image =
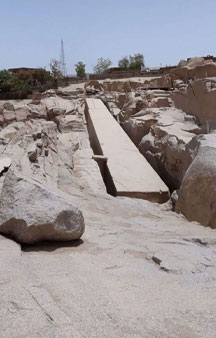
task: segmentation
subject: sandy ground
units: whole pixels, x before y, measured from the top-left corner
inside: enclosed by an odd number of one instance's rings
[[[216,231],[202,227],[196,223],[189,223],[184,218],[169,211],[164,211],[164,207],[145,201],[122,198],[113,198],[107,195],[97,197],[78,194],[71,199],[75,205],[83,209],[86,222],[86,231],[81,241],[70,243],[46,243],[33,246],[24,246],[21,251],[20,246],[11,240],[0,237],[1,258],[0,263],[0,319],[1,325],[0,338],[37,338],[42,337],[57,338],[107,338],[128,337],[139,338],[143,337],[168,338],[214,338],[216,329],[215,316],[216,292],[216,258],[215,253]]]

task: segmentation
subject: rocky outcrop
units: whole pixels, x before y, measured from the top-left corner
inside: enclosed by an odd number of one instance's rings
[[[120,115],[120,121],[123,122],[127,120],[132,116],[144,109],[148,107],[148,102],[145,97],[144,95],[137,95],[133,92],[134,93],[129,93],[131,94],[127,96],[127,99],[122,107]]]
[[[184,214],[189,221],[197,221],[206,226],[216,228],[216,164],[215,160],[216,156],[216,133],[207,135],[203,135],[195,138],[187,145],[187,153],[188,159],[187,164],[190,165],[185,175],[178,193],[175,210]]]
[[[172,86],[171,77],[166,75],[167,76],[148,78],[143,77],[127,79],[113,80],[108,80],[100,81],[92,80],[86,83],[85,86],[85,90],[88,95],[96,94],[102,92],[113,92],[126,93],[135,91],[135,90],[140,88],[145,89],[170,89]]]
[[[120,92],[125,93],[130,92],[138,86],[138,83],[129,81],[121,80],[109,81],[105,80],[103,83],[103,88],[105,92]]]
[[[63,116],[74,113],[76,110],[76,104],[77,100],[70,101],[62,98],[53,93],[52,96],[46,96],[40,100],[32,100],[12,101],[13,103],[7,102],[9,101],[0,103],[0,127],[5,127],[10,124],[14,122],[22,122],[39,119],[40,120],[51,120],[56,121],[59,116],[63,117]]]
[[[47,119],[46,107],[40,100],[38,104],[34,104],[31,100],[22,100],[22,101],[15,102],[17,101],[11,101],[14,103],[7,102],[3,103],[0,107],[0,126],[5,127],[13,122],[23,122],[32,119]]]
[[[172,87],[171,77],[167,75],[166,76],[158,77],[153,78],[144,82],[144,88],[149,89],[171,89]]]
[[[204,58],[196,57],[192,58],[188,61],[181,61],[178,67],[172,70],[171,72],[173,79],[180,79],[184,81],[185,82],[191,79],[198,79],[202,78],[215,77],[216,75],[216,63],[211,60],[205,60]]]
[[[79,239],[82,235],[84,231],[84,219],[82,213],[76,208],[61,198],[56,194],[39,183],[33,180],[17,175],[14,171],[10,170],[5,178],[1,194],[0,205],[0,232],[11,236],[19,242],[31,244],[37,242],[46,240],[65,241]]]
[[[140,143],[143,137],[149,133],[152,126],[157,122],[157,118],[153,112],[149,110],[145,110],[144,112],[143,110],[143,115],[139,114],[141,116],[134,117],[130,117],[132,118],[128,119],[122,123],[122,126],[125,131],[137,147]]]
[[[39,223],[35,209],[31,207],[32,213],[30,213],[33,223],[30,223],[30,218],[26,220],[21,211],[28,213],[26,208],[22,207],[21,202],[28,204],[28,200],[19,199],[21,204],[17,204],[16,217],[13,216],[14,208],[9,212],[10,201],[8,199],[8,208],[5,215],[4,226],[2,216],[0,220],[3,228],[2,232],[10,234],[20,241],[32,243],[45,239],[52,240],[67,240],[80,237],[83,230],[80,217],[80,228],[75,229],[70,207],[60,196],[65,195],[68,201],[74,203],[73,196],[78,195],[84,190],[89,193],[98,193],[105,194],[106,190],[97,164],[92,158],[93,153],[90,146],[80,100],[64,99],[55,95],[43,98],[38,105],[27,100],[13,101],[3,105],[1,111],[5,112],[5,108],[10,109],[10,114],[17,112],[24,119],[9,122],[0,127],[0,200],[3,200],[5,177],[7,170],[11,166],[16,169],[18,177],[22,177],[23,196],[29,195],[24,190],[32,186],[32,197],[39,188],[38,209],[45,215]],[[62,225],[61,231],[57,232],[59,215],[62,209],[63,215],[69,210],[69,219],[73,222],[69,224],[69,231]],[[50,209],[50,215],[45,212],[39,201],[45,206],[47,202],[43,199],[47,196],[56,212]],[[18,216],[22,217],[21,228],[18,220]],[[25,226],[23,222],[26,222],[28,230],[24,231]],[[46,226],[44,231],[43,222]],[[34,114],[29,115],[32,110]],[[47,222],[49,217],[51,223]],[[33,200],[29,201],[33,204]]]
[[[141,152],[164,181],[170,188],[172,190],[177,188],[180,186],[185,170],[185,163],[186,159],[185,150],[186,146],[199,130],[195,119],[191,116],[185,115],[182,111],[175,108],[147,108],[134,115],[122,124],[123,128],[138,147]]]
[[[204,132],[206,132],[209,126],[210,129],[216,129],[216,113],[215,115],[216,107],[216,78],[212,78],[210,79],[199,79],[192,81],[185,85],[181,88],[175,90],[171,95],[172,98],[176,107],[188,113],[192,114],[198,118],[199,122],[202,127]]]
[[[141,152],[164,181],[172,190],[179,188],[183,178],[186,169],[186,156],[185,147],[195,135],[201,133],[202,129],[198,125],[198,121],[195,116],[185,113],[181,109],[176,109],[170,96],[171,92],[163,90],[143,90],[141,88],[129,93],[117,93],[113,94],[113,103],[110,99],[106,101],[112,114],[114,102],[119,107],[120,111],[118,115],[118,120],[125,131]]]
[[[140,88],[132,92],[123,94],[121,93],[115,93],[113,96],[115,102],[117,106],[121,111],[119,114],[119,118],[121,122],[129,122],[131,118],[138,116],[144,115],[145,114],[149,114],[147,108],[155,108],[168,107],[172,106],[172,102],[170,96],[170,92],[163,90],[146,90]],[[110,108],[110,104],[108,101],[108,105]]]
[[[33,104],[35,113],[30,119],[26,120],[25,114],[28,110],[23,101],[13,103],[15,112],[19,106],[19,114],[24,120],[0,127],[0,191],[10,165],[18,171],[18,181],[8,181],[7,197],[10,202],[1,212],[11,217],[17,209],[18,222],[14,228],[13,220],[9,221],[11,233],[16,230],[19,235],[25,236],[23,225],[28,220],[27,234],[35,231],[34,237],[62,232],[67,232],[67,220],[73,226],[78,211],[74,212],[73,205],[82,210],[88,230],[81,241],[61,243],[39,243],[33,246],[20,245],[6,236],[0,235],[0,310],[1,338],[48,337],[74,338],[89,337],[160,337],[215,338],[215,299],[214,294],[216,258],[216,230],[209,228],[205,228],[194,222],[190,223],[182,216],[168,210],[169,204],[161,205],[143,200],[121,197],[115,198],[106,194],[97,164],[93,159],[84,116],[79,102],[71,98],[76,84],[68,89],[62,89],[62,94],[70,91],[70,95],[65,95],[73,110],[67,114],[62,104],[55,97],[54,109],[63,108],[62,113],[50,121],[47,116],[47,110],[41,111],[42,105]],[[180,147],[185,148],[184,154],[187,166],[191,164],[198,151],[197,144],[202,141],[201,137],[194,137],[187,146],[188,138],[181,142],[185,127],[188,137],[194,127],[186,128],[192,118],[171,106],[162,108],[148,106],[130,116],[125,122],[133,135],[139,133],[139,138],[143,138],[142,132],[163,144],[162,152],[172,148],[174,157]],[[113,111],[118,109],[122,112],[128,97],[123,92],[120,104],[117,109],[114,95],[103,94]],[[193,177],[198,186],[197,194],[202,191],[197,178]],[[215,182],[212,181],[208,192],[212,194]],[[203,205],[199,204],[200,209],[207,206],[203,200]],[[199,199],[191,195],[195,204]],[[212,201],[205,191],[208,203]],[[141,100],[142,96],[136,91],[137,97]],[[83,326],[83,317],[88,319]],[[28,195],[22,194],[24,187]],[[38,225],[33,224],[31,215]],[[0,195],[0,203],[5,202]],[[142,298],[143,290],[148,290]],[[216,207],[211,203],[212,211]],[[26,201],[30,193],[30,201]]]
[[[90,80],[92,81],[86,82],[84,86],[86,94],[90,95],[95,94],[96,94],[101,91],[103,91],[103,86],[99,81],[95,80]]]
[[[155,124],[151,129],[149,134],[143,137],[140,143],[139,148],[141,152],[170,188],[172,190],[178,188],[180,185],[184,174],[185,162],[185,146],[191,139],[195,135],[178,128],[178,126],[175,130],[175,123],[173,123],[172,129],[168,128]]]

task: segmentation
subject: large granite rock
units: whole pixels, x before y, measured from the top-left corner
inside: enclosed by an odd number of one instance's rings
[[[190,142],[187,148],[188,156],[188,164],[192,162],[185,175],[181,186],[179,190],[178,197],[176,204],[175,210],[184,214],[187,219],[191,221],[197,221],[206,226],[216,228],[216,160],[215,162],[216,154],[216,133],[197,137]]]
[[[176,202],[175,210],[184,214],[187,219],[191,221],[197,221],[206,226],[216,228],[216,164],[215,160],[216,154],[216,133],[206,135],[201,135],[193,139],[187,146],[187,164],[189,167],[185,175],[178,194],[178,199]]]
[[[171,80],[170,76],[166,75],[165,76],[157,77],[151,79],[144,82],[144,88],[149,89],[166,89],[166,90],[171,88],[172,86]]]
[[[140,94],[139,96],[134,92],[129,94],[124,104],[121,111],[120,118],[121,122],[123,122],[129,119],[130,117],[144,109],[148,107],[148,102],[143,94],[142,97]],[[121,107],[120,104],[119,107]]]
[[[185,151],[185,147],[191,140],[195,134],[193,133],[199,131],[199,129],[195,122],[196,122],[193,118],[186,115],[180,110],[173,108],[152,108],[148,110],[149,112],[149,118],[146,114],[143,117],[143,123],[145,127],[148,121],[152,123],[148,134],[143,137],[139,145],[139,150],[146,158],[152,166],[158,173],[160,176],[170,188],[171,190],[179,188],[185,171],[185,164],[186,158]]]
[[[143,137],[149,133],[151,126],[153,126],[157,121],[157,120],[154,115],[155,114],[148,113],[148,111],[144,111],[146,112],[143,112],[143,116],[137,117],[132,117],[122,123],[122,126],[125,131],[137,147],[140,143]]]
[[[182,61],[179,63],[179,67],[176,68],[171,71],[172,77],[175,78],[180,79],[184,81],[187,81],[191,79],[197,79],[202,78],[215,77],[216,75],[216,63],[212,61],[214,60],[208,59],[210,60],[206,60],[203,58],[199,57],[196,57],[192,58],[188,61]]]
[[[209,126],[211,130],[216,128],[216,113],[215,115],[216,107],[216,78],[209,78],[207,79],[198,79],[190,82],[181,87],[176,89],[171,96],[173,100],[176,107],[188,113],[192,114],[198,118],[200,124],[203,128],[205,133]]]
[[[137,147],[168,186],[171,190],[179,188],[183,178],[185,171],[186,154],[185,147],[195,135],[201,133],[202,129],[198,126],[198,122],[195,116],[185,113],[181,110],[173,107],[173,103],[170,97],[170,92],[162,90],[147,90],[137,89],[136,91],[126,94],[114,94],[115,102],[121,110],[118,117],[122,127]],[[108,105],[111,112],[111,105],[108,100]]]
[[[103,86],[99,81],[95,80],[90,80],[92,81],[89,81],[84,85],[85,91],[87,94],[95,94],[101,91],[103,91]]]
[[[10,170],[5,178],[1,194],[0,205],[0,232],[11,236],[21,243],[27,243],[29,244],[46,240],[53,241],[66,241],[79,239],[82,235],[84,231],[84,219],[81,212],[49,189],[33,180],[25,178],[11,170]]]

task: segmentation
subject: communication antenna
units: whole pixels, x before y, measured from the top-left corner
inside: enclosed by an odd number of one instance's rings
[[[65,59],[64,46],[63,40],[61,40],[61,44],[60,57],[60,68],[61,72],[65,78],[66,74],[67,75],[66,63]]]

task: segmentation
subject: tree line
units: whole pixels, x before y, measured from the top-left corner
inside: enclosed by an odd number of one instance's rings
[[[50,63],[50,72],[42,68],[29,71],[22,71],[22,70],[17,73],[10,72],[9,70],[0,70],[0,93],[14,92],[19,91],[23,92],[27,92],[36,87],[40,86],[47,85],[51,88],[57,87],[59,80],[63,79],[63,75],[61,71],[61,65],[59,61],[53,58]],[[133,54],[135,55],[126,56],[119,60],[118,65],[119,70],[141,70],[145,67],[144,60],[144,56],[141,54]],[[95,74],[102,74],[108,70],[111,66],[112,62],[110,58],[106,58],[100,57],[97,61],[96,65],[93,68]],[[80,61],[75,64],[75,70],[79,79],[86,79],[86,64]]]
[[[52,88],[56,86],[56,80],[49,71],[47,71],[44,69],[35,69],[31,71],[21,70],[19,72],[15,73],[5,69],[4,70],[0,70],[0,93],[17,92],[24,93],[28,94],[33,88],[39,87],[44,85],[48,85],[48,87]]]
[[[139,53],[132,55],[126,56],[119,60],[118,64],[118,68],[123,71],[126,70],[136,70],[141,71],[145,66],[144,59],[144,55]],[[102,74],[108,70],[111,66],[112,62],[110,58],[106,58],[100,57],[97,61],[96,65],[93,68],[95,74]],[[61,71],[61,67],[60,62],[56,60],[52,60],[50,66],[52,75],[54,73],[54,77],[61,78],[62,76]],[[80,61],[75,64],[75,69],[76,73],[79,78],[84,79],[86,76],[86,64],[81,61]]]

